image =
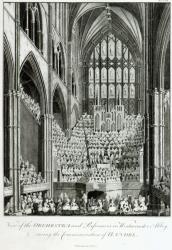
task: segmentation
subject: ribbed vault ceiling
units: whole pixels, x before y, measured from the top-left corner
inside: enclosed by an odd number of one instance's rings
[[[82,58],[86,61],[93,48],[99,41],[105,35],[110,32],[114,33],[118,38],[124,42],[135,55],[132,55],[136,57],[141,56],[142,50],[142,29],[143,13],[144,9],[142,3],[109,3],[109,8],[111,15],[111,20],[112,21],[108,22],[107,15],[107,3],[76,3],[70,5],[70,17],[71,33],[73,27],[74,29],[77,24],[79,29],[80,45]]]

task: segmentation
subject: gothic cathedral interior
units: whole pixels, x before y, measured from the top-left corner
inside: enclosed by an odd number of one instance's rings
[[[3,106],[4,128],[3,132],[4,158],[4,215],[114,215],[170,216],[170,3],[112,2],[108,3],[88,2],[41,3],[23,2],[9,2],[3,4]]]

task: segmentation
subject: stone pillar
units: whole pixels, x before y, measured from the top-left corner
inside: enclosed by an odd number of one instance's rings
[[[50,184],[50,196],[53,197],[53,159],[52,140],[52,129],[53,109],[53,97],[52,92],[53,94],[52,85],[53,85],[52,82],[52,58],[52,7],[51,3],[49,3],[48,8],[48,35],[49,33],[48,40],[48,55],[49,53],[48,60],[48,101],[49,99],[48,106],[48,114],[46,114],[46,119],[47,139],[47,180]]]
[[[53,167],[53,153],[52,136],[52,124],[53,116],[49,114],[48,117],[48,171],[47,175],[48,181],[50,184],[50,196],[53,197],[53,171],[55,167],[54,165]]]
[[[8,123],[7,127],[9,136],[8,139],[9,159],[9,166],[10,172],[9,176],[12,182],[13,194],[12,204],[13,212],[18,212],[20,208],[20,96],[19,91],[13,90],[9,90],[8,94],[4,97],[8,99],[9,110],[8,117],[9,115]]]
[[[71,104],[72,88],[72,43],[70,40],[68,43],[68,65],[67,82],[67,128],[70,129],[71,127]]]
[[[140,173],[140,183],[143,183],[144,179],[143,170],[143,148],[141,148],[139,155],[139,159]]]
[[[48,165],[48,116],[47,114],[43,114],[45,115],[41,116],[40,121],[41,119],[42,137],[42,154],[43,170],[43,175],[47,183],[48,181],[48,175],[47,177],[48,169],[47,171]]]
[[[153,126],[154,130],[154,161],[154,180],[156,183],[159,179],[159,94],[156,88],[155,89],[153,93],[154,99],[154,122],[152,126]]]
[[[159,175],[160,179],[163,175],[164,173],[164,166],[165,168],[164,163],[164,126],[165,128],[164,119],[164,95],[165,93],[163,89],[160,89],[159,94],[159,156],[160,174],[159,172],[160,176]]]
[[[13,113],[13,126],[12,124],[13,132],[13,174],[13,186],[14,204],[14,212],[18,212],[16,211],[20,210],[20,96],[19,92],[14,90],[12,92]]]
[[[145,10],[145,15],[144,20],[145,18],[144,32],[143,51],[143,62],[144,60],[143,66],[144,68],[142,78],[143,78],[142,80],[145,84],[144,89],[145,87],[144,98],[144,104],[145,102],[144,111],[144,128],[143,128],[145,132],[144,135],[145,136],[144,141],[144,183],[145,185],[148,184],[149,180],[149,103],[148,84],[148,54],[147,56],[148,50],[148,14],[147,5],[146,3]]]
[[[19,70],[20,66],[19,62],[20,58],[19,56],[20,52],[20,8],[19,3],[15,3],[15,62],[14,83],[14,89],[11,91],[9,91],[9,105],[10,103],[9,112],[9,120],[10,148],[10,167],[12,175],[13,198],[13,211],[17,213],[20,209],[20,94],[19,90],[20,90]]]
[[[85,95],[85,88],[84,90],[85,86],[85,64],[84,66],[82,62],[80,62],[79,67],[78,85],[79,92],[78,92],[79,108],[79,115],[81,115],[83,110],[84,110],[84,106],[85,98],[84,93]]]

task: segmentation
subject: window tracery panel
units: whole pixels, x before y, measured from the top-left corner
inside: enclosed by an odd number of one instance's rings
[[[116,71],[116,79],[117,83],[121,83],[122,79],[122,72],[121,68],[118,67]]]
[[[101,87],[101,97],[103,98],[107,98],[107,87],[104,83]]]
[[[133,99],[135,98],[135,88],[134,84],[131,84],[130,87],[130,98]]]
[[[109,98],[115,98],[115,88],[113,84],[110,84],[109,87]]]
[[[95,85],[91,84],[89,86],[89,98],[94,98],[94,86]]]
[[[93,50],[90,57],[88,72],[88,82],[93,84],[94,88],[92,89],[94,90],[96,85],[99,84],[99,105],[109,105],[109,107],[114,106],[120,98],[120,103],[124,105],[126,110],[130,110],[129,103],[130,103],[129,99],[133,102],[135,102],[136,95],[135,90],[136,74],[136,70],[135,63],[133,59],[132,55],[125,43],[124,43],[113,34],[112,33],[107,35],[100,41],[98,43]]]
[[[123,98],[126,99],[128,98],[128,85],[126,84],[124,84],[123,91]]]
[[[112,82],[110,83],[115,82],[115,71],[113,67],[110,67],[108,71],[109,71],[108,74],[109,78],[109,82]]]
[[[101,73],[101,80],[103,83],[107,82],[107,70],[104,66],[104,68],[102,68]]]
[[[95,82],[98,83],[99,83],[100,74],[99,69],[99,67],[96,67],[95,72]]]

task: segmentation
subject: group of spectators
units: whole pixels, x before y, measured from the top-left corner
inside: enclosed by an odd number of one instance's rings
[[[40,113],[41,115],[40,107],[39,103],[36,103],[34,99],[29,95],[26,93],[25,92],[22,86],[23,85],[20,85],[21,95],[21,99],[23,100],[27,107],[33,115],[37,121],[38,122],[40,122]]]
[[[37,174],[36,167],[32,164],[28,162],[30,161],[24,161],[21,157],[20,170],[20,184],[23,185],[27,185],[36,184],[45,183],[45,179],[42,176],[41,172],[38,172]]]

